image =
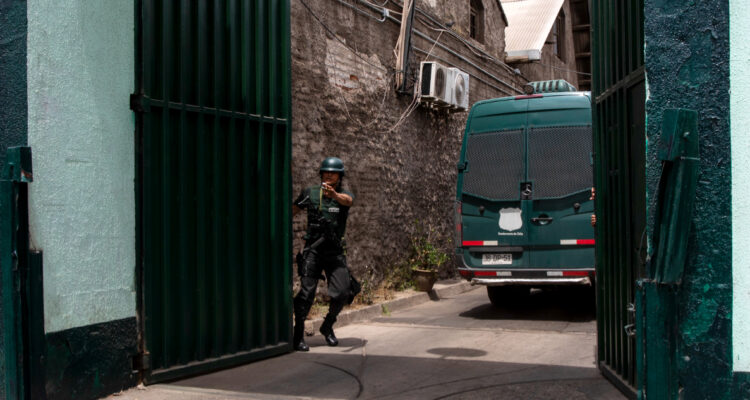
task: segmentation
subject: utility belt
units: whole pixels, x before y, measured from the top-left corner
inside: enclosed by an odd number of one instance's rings
[[[307,258],[312,251],[316,251],[323,254],[343,254],[345,247],[345,241],[342,239],[334,241],[321,234],[320,236],[312,238],[306,238],[306,244],[304,249],[297,253],[296,258],[296,262],[299,270],[303,269],[303,267]]]

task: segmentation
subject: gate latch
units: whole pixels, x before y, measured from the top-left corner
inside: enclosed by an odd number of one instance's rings
[[[629,337],[635,337],[636,333],[635,323],[631,323],[624,326],[625,333]],[[628,320],[632,322],[635,318],[635,306],[633,303],[629,303],[626,309],[628,313]]]

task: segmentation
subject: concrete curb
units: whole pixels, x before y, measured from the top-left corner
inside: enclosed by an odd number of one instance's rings
[[[338,317],[335,327],[340,327],[359,322],[368,321],[392,312],[409,308],[430,301],[438,301],[441,299],[452,297],[470,290],[474,287],[468,281],[458,280],[455,279],[436,282],[431,292],[417,292],[411,295],[397,299],[391,300],[354,310],[343,311]],[[323,317],[305,321],[305,332],[306,336],[311,336],[319,334],[319,329],[323,321]]]

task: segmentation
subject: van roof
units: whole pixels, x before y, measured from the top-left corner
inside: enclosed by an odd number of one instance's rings
[[[538,94],[529,96],[525,95],[513,96],[480,101],[474,104],[472,108],[471,117],[476,117],[518,112],[518,108],[513,106],[513,102],[522,99],[529,99],[529,107],[528,111],[562,109],[570,109],[591,108],[591,102],[590,92],[580,92],[558,92]]]

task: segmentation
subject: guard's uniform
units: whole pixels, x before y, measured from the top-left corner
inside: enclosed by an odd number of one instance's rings
[[[344,236],[349,207],[339,204],[336,200],[324,196],[320,186],[314,186],[304,189],[294,203],[298,207],[306,210],[308,215],[307,233],[304,238],[306,242],[303,253],[304,261],[297,267],[301,285],[300,290],[294,299],[295,327],[302,327],[314,300],[318,281],[324,271],[328,284],[328,294],[331,298],[328,314],[325,318],[323,327],[331,328],[345,304],[350,303],[358,290],[353,287],[351,276],[346,263]],[[355,198],[349,191],[337,189],[337,191]],[[321,237],[325,239],[313,248],[312,248]]]

